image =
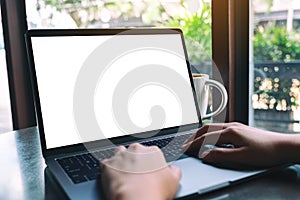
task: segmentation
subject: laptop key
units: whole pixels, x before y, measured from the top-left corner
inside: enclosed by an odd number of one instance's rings
[[[70,177],[74,184],[75,183],[76,184],[81,183],[87,181],[86,177],[84,176],[82,176],[77,174],[73,174],[75,175],[71,175]]]
[[[77,155],[65,158],[57,159],[58,162],[73,182],[75,184],[81,183],[89,180],[93,180],[97,178],[99,174],[99,160],[111,157],[114,153],[114,149],[109,149],[102,151],[96,152]],[[97,158],[94,157],[95,154]]]
[[[100,174],[101,173],[97,174],[91,174],[87,175],[88,180],[93,180],[97,179]]]
[[[99,160],[112,157],[114,154],[114,148],[88,153],[72,156],[70,157],[57,159],[57,161],[73,182],[75,184],[76,184],[91,180],[95,180],[100,174],[99,169]],[[167,162],[173,161],[177,159],[184,154],[181,150],[181,146],[183,142],[188,136],[185,135],[181,136],[177,136],[173,142],[174,137],[166,138],[161,139],[142,142],[142,144],[147,146],[151,146],[155,145],[162,149],[165,156]]]

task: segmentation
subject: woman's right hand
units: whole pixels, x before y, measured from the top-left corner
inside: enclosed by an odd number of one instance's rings
[[[198,157],[206,163],[221,167],[230,168],[259,168],[270,167],[282,164],[289,163],[299,162],[300,135],[281,134],[273,132],[262,130],[244,125],[240,123],[227,123],[223,124],[214,124],[206,125],[200,129],[191,137],[185,142],[182,148],[187,151],[188,154]],[[230,144],[234,146],[234,148],[223,148],[221,147],[209,149],[204,148],[207,144],[212,145],[221,146],[225,144]]]

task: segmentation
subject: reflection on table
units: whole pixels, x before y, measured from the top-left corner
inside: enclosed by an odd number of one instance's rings
[[[0,170],[1,174],[0,183],[0,199],[62,199],[66,198],[62,190],[57,184],[50,171],[47,169],[41,153],[39,137],[37,129],[35,127],[22,130],[0,134]],[[239,184],[203,195],[194,197],[186,198],[189,199],[298,199],[300,196],[300,192],[299,188],[300,184],[300,165],[295,165],[288,168],[255,178]]]

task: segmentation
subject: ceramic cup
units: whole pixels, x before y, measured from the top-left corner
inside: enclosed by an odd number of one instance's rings
[[[228,96],[227,92],[225,88],[220,82],[213,80],[209,79],[209,75],[205,74],[193,74],[193,79],[196,95],[197,101],[201,116],[202,119],[206,119],[212,117],[213,117],[221,113],[226,107],[228,100]],[[221,102],[218,108],[213,111],[212,112],[207,114],[207,110],[209,98],[209,93],[210,89],[209,88],[210,86],[214,87],[220,91],[221,95]]]

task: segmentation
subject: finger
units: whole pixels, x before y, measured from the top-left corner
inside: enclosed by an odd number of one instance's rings
[[[162,151],[156,146],[145,146],[141,144],[137,143],[135,143],[131,144],[128,148],[128,152],[137,153],[148,153]]]
[[[170,176],[169,182],[167,182],[169,188],[168,192],[173,196],[176,192],[178,189],[180,182],[179,184],[181,177],[181,170],[177,167],[173,165],[169,165],[168,167],[169,169],[170,174],[171,172],[171,178]]]
[[[209,125],[204,125],[206,126],[201,127],[197,132],[191,135],[188,139],[184,141],[183,145],[187,144],[196,139],[202,135],[206,133],[209,128]]]
[[[234,126],[232,125],[236,123],[216,123],[214,124],[207,124],[201,128],[194,134],[187,139],[184,143],[185,144],[186,144],[192,141],[205,134],[209,132],[213,132],[222,130],[227,128],[231,126]]]
[[[161,151],[161,149],[157,146],[150,146],[148,147],[147,147],[150,152],[154,152]]]
[[[244,156],[243,148],[225,149],[227,148],[218,148],[210,150],[204,152],[199,156],[202,160],[203,162],[217,166],[230,168],[237,167],[239,163],[245,163],[245,159],[249,159],[248,158]]]
[[[188,143],[182,145],[182,151],[186,153],[187,154],[192,155],[196,155],[199,154],[195,152],[199,152],[199,148],[200,149],[203,142],[203,136],[200,137]]]
[[[207,133],[188,143],[183,145],[182,147],[183,151],[186,151],[186,153],[194,155],[198,155],[200,149],[204,147],[205,144],[215,145],[224,141],[224,138],[222,141],[220,137],[221,137],[223,130],[219,131],[218,131]]]
[[[177,182],[179,182],[181,178],[182,174],[181,175],[181,170],[177,167],[173,165],[169,165],[169,168],[172,174],[175,178]]]
[[[243,131],[242,128],[235,126],[230,126],[225,129],[207,133],[201,136],[193,141],[182,146],[183,151],[188,151],[185,153],[190,153],[193,155],[198,153],[200,149],[202,151],[206,149],[202,149],[201,148],[203,147],[208,144],[210,145],[214,145],[231,144],[235,146],[236,147],[240,147],[243,145],[243,141],[240,136],[240,133]]]
[[[125,151],[126,149],[126,147],[124,146],[119,146],[115,148],[115,154],[117,154],[119,152]]]
[[[134,144],[130,144],[128,148],[128,151],[135,152],[139,151],[145,148],[146,148],[146,147],[138,143],[132,143]]]

